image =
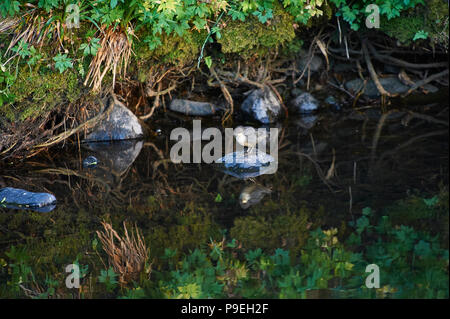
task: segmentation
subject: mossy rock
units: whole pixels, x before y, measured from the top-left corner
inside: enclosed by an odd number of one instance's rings
[[[77,74],[69,70],[63,73],[52,71],[40,72],[42,71],[30,71],[28,66],[24,66],[19,72],[16,80],[10,91],[15,97],[15,103],[3,106],[0,110],[0,114],[4,115],[10,122],[17,121],[33,120],[47,112],[64,103],[70,103],[75,101],[81,96],[81,91],[78,79]]]
[[[294,20],[293,16],[287,13],[281,6],[274,3],[273,16],[269,23],[263,24],[255,17],[249,15],[244,22],[238,20],[232,21],[230,17],[225,21],[226,25],[221,31],[221,37],[217,40],[221,45],[221,49],[223,53],[236,53],[248,58],[255,54],[262,55],[277,47],[291,42],[295,37]]]

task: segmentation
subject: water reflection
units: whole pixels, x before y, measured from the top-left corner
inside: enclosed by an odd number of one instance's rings
[[[264,197],[272,192],[271,189],[265,187],[261,185],[256,184],[252,184],[252,185],[245,186],[242,190],[239,197],[239,201],[241,208],[246,209],[247,209],[252,206],[258,204]]]

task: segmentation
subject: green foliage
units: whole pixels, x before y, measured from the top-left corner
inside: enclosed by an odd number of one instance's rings
[[[58,69],[60,73],[62,73],[69,68],[72,68],[73,66],[72,60],[66,55],[68,54],[59,54],[53,58],[53,61],[55,61],[55,68],[57,68]]]
[[[118,283],[117,278],[118,276],[111,267],[106,270],[101,270],[100,274],[98,278],[99,282],[104,284],[106,286],[106,290],[109,292],[113,291],[115,287],[116,287]]]
[[[420,4],[424,4],[423,0],[374,0],[361,0],[357,1],[335,0],[329,0],[336,6],[337,10],[336,16],[342,17],[344,21],[348,22],[350,26],[353,30],[358,30],[363,26],[365,26],[365,19],[371,13],[366,11],[366,7],[370,4],[376,4],[380,9],[380,15],[388,20],[399,17],[401,12],[408,10],[415,7]]]
[[[4,18],[6,18],[8,16],[12,16],[18,12],[19,12],[20,8],[20,4],[19,1],[13,0],[2,0],[0,3],[0,15]]]

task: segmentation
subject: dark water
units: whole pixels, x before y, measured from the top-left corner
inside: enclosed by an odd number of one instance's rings
[[[77,223],[82,223],[92,234],[98,227],[100,219],[109,214],[140,221],[140,228],[161,226],[168,227],[171,220],[157,214],[180,213],[188,203],[212,215],[213,221],[223,229],[231,229],[236,218],[261,210],[267,217],[302,205],[313,212],[323,208],[320,214],[310,216],[311,223],[319,219],[321,228],[336,227],[360,215],[363,207],[369,206],[376,210],[412,194],[433,195],[439,192],[439,185],[448,185],[448,127],[422,118],[410,117],[406,111],[399,110],[391,113],[380,126],[381,111],[377,108],[365,107],[356,110],[337,112],[324,112],[318,115],[317,122],[310,130],[293,117],[279,125],[279,160],[277,173],[257,177],[252,181],[239,179],[227,175],[208,164],[172,164],[169,158],[170,148],[173,143],[169,138],[171,129],[180,126],[192,129],[191,119],[165,115],[152,121],[152,130],[161,129],[161,134],[142,141],[112,147],[103,157],[81,145],[58,146],[20,163],[3,163],[1,167],[1,185],[54,194],[58,201],[56,209],[45,214],[56,226],[62,218],[67,226],[67,233],[77,236]],[[3,221],[0,225],[0,254],[17,244],[44,237],[52,222],[41,225],[33,225],[36,212],[12,209],[0,208],[0,214]],[[241,190],[256,183],[273,191],[249,209],[243,209],[238,202]],[[420,108],[422,113],[442,119],[448,118],[448,107],[439,103]],[[99,166],[94,169],[83,168],[82,160],[92,154],[99,157]],[[202,127],[218,126],[216,120],[202,121]],[[148,206],[155,207],[148,213]],[[153,224],[146,224],[147,217]],[[18,215],[21,221],[14,222]],[[84,220],[80,221],[80,210]]]

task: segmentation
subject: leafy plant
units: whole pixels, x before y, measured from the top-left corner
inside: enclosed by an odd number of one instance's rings
[[[55,68],[57,68],[58,69],[60,73],[62,73],[66,70],[73,67],[72,59],[67,56],[67,54],[62,54],[60,53],[52,59],[55,61]]]

